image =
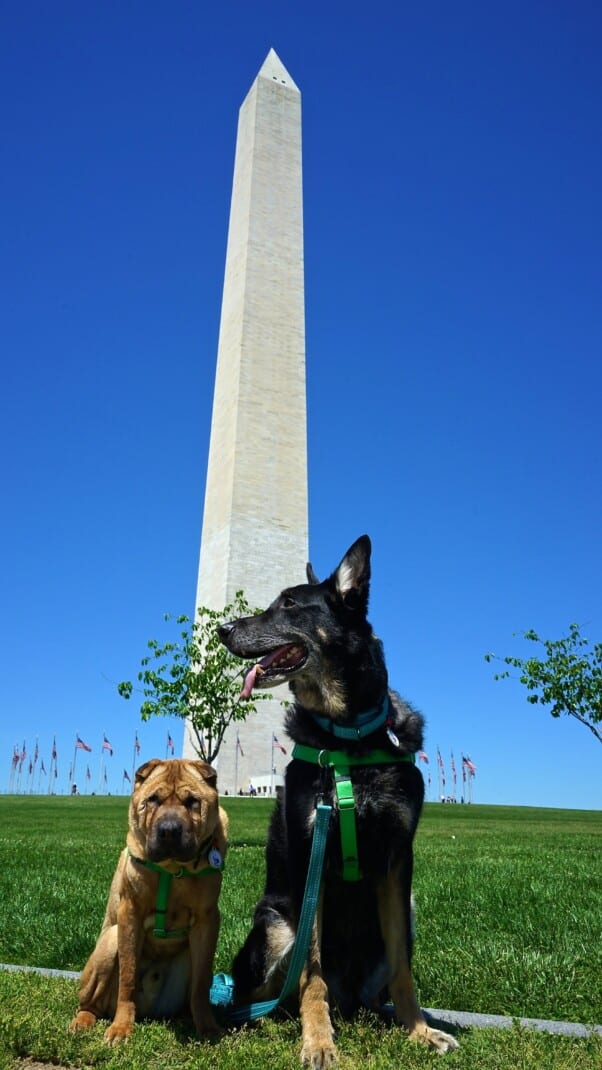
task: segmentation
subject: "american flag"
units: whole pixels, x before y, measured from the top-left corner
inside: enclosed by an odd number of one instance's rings
[[[273,735],[273,743],[275,747],[277,747],[285,756],[287,753],[287,751],[274,734]]]
[[[46,774],[46,771],[43,758],[42,759],[41,761],[40,772]]]
[[[76,749],[81,749],[87,752],[91,752],[92,748],[83,741],[79,735],[76,735],[76,746],[75,744]]]
[[[446,781],[445,770],[443,760],[438,747],[437,748],[437,758],[440,771],[441,782],[443,787],[445,787]]]
[[[12,765],[14,769],[18,765],[20,758],[20,753],[18,748],[19,747],[15,745],[12,761]]]
[[[172,738],[169,732],[168,731],[167,740],[167,748],[172,750],[171,751],[172,756],[175,752],[175,746]]]
[[[419,760],[424,762],[429,765],[429,758],[425,751],[419,751],[418,756]]]
[[[55,761],[57,760],[56,739],[54,736],[51,757],[52,760]]]
[[[106,734],[103,734],[103,739],[102,750],[107,749],[112,757],[113,755],[113,748],[109,740],[107,739]]]
[[[463,756],[462,760],[463,766],[465,766],[468,771],[473,778],[476,774],[476,767],[468,756]]]
[[[140,745],[137,734],[136,732],[135,737],[134,746],[136,754],[140,754]]]
[[[127,771],[127,770],[124,769],[124,774],[123,772],[124,777],[127,781],[131,783],[131,779]]]
[[[37,762],[39,754],[38,742],[36,738],[36,740],[34,752],[34,756],[33,760],[35,765]]]
[[[244,757],[244,753],[241,745],[238,733],[237,732],[236,743],[237,749],[241,756]]]
[[[86,779],[89,780],[91,779],[91,775],[90,771],[89,766],[87,766],[86,773]]]

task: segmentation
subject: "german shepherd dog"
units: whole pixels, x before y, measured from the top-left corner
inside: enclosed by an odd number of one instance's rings
[[[332,769],[295,757],[286,768],[284,796],[276,802],[266,848],[266,885],[254,915],[253,927],[232,968],[237,1003],[275,998],[281,989],[301,909],[310,853],[316,798],[332,804],[320,897],[308,958],[300,980],[299,1001],[302,1026],[302,1062],[321,1070],[336,1061],[330,1005],[346,1017],[362,1006],[378,1010],[391,997],[397,1022],[415,1039],[444,1052],[458,1047],[454,1038],[427,1025],[416,999],[410,967],[412,944],[411,916],[412,844],[424,797],[423,777],[411,760],[380,764],[353,765],[350,770],[355,805],[357,849],[361,878],[353,883],[343,880],[339,813]],[[352,545],[330,577],[321,583],[308,563],[307,584],[286,588],[263,613],[220,625],[219,637],[233,654],[255,662],[245,675],[242,695],[247,698],[252,690],[288,682],[295,701],[286,713],[285,730],[294,743],[360,757],[376,748],[392,755],[413,755],[422,745],[423,720],[421,715],[389,688],[382,645],[367,620],[371,543],[365,534]],[[354,740],[348,730],[362,725]]]

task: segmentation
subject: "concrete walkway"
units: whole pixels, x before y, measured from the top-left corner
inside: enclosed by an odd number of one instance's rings
[[[507,1016],[482,1014],[428,1008],[424,1008],[424,1014],[431,1025],[451,1026],[458,1028],[510,1028],[515,1021],[525,1028],[571,1037],[586,1037],[593,1033],[602,1034],[602,1025],[590,1025],[532,1018],[515,1018]],[[5,964],[0,963],[0,970],[15,972],[27,972],[70,980],[78,980],[80,976],[79,972]]]

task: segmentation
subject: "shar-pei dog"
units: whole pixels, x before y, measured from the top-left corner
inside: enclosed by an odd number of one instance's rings
[[[82,975],[79,992],[79,1009],[69,1028],[75,1031],[93,1026],[98,1018],[113,1018],[104,1035],[110,1045],[132,1034],[136,1017],[174,1017],[190,1011],[197,1033],[207,1037],[219,1032],[209,998],[220,919],[218,904],[227,839],[227,816],[219,804],[214,769],[203,761],[150,759],[136,771],[129,811],[129,831],[113,878],[101,932]]]

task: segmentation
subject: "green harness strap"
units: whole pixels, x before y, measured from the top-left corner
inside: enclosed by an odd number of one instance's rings
[[[148,860],[139,858],[132,855],[128,848],[128,856],[135,862],[158,873],[159,877],[155,909],[155,923],[152,934],[159,939],[177,938],[188,935],[188,929],[181,929],[167,930],[165,926],[167,914],[167,906],[172,879],[191,878],[214,875],[223,871],[224,867],[223,861],[217,866],[206,866],[199,870],[192,871],[183,866],[176,873],[170,873],[161,866]]]
[[[392,764],[402,762],[409,762],[415,764],[415,754],[393,754],[382,749],[374,749],[360,756],[351,755],[344,751],[312,748],[301,744],[295,744],[291,757],[316,764],[321,768],[332,768],[339,812],[339,816],[343,865],[343,881],[356,882],[362,879],[359,863],[355,814],[355,801],[349,768],[370,765]]]

